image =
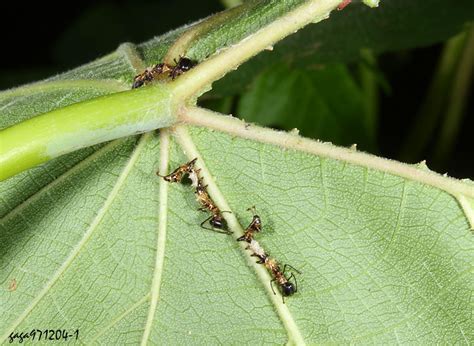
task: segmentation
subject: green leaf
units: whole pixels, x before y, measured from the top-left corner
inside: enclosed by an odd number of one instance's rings
[[[429,171],[424,165],[412,166],[257,126],[195,107],[195,99],[214,81],[262,49],[308,22],[308,13],[319,19],[339,2],[333,0],[257,2],[224,18],[214,17],[199,28],[199,38],[191,44],[195,57],[227,46],[172,83],[149,86],[136,91],[121,92],[145,64],[139,54],[159,62],[168,50],[177,51],[186,45],[186,27],[158,38],[160,47],[122,45],[117,52],[48,81],[1,93],[2,125],[27,124],[39,114],[56,114],[58,123],[72,114],[91,118],[91,113],[76,111],[85,105],[95,110],[113,101],[124,107],[116,110],[118,117],[133,109],[148,115],[157,109],[155,102],[140,103],[155,96],[171,105],[167,110],[180,121],[174,128],[127,137],[73,152],[26,171],[0,183],[0,313],[0,340],[7,343],[12,333],[49,329],[79,330],[80,343],[175,343],[320,343],[469,343],[474,339],[472,311],[474,237],[474,183],[445,177]],[[257,240],[281,265],[288,263],[303,273],[297,275],[298,292],[283,303],[281,296],[272,292],[270,275],[237,238],[253,216],[246,209],[255,205],[264,223]],[[184,184],[170,184],[154,175],[158,168],[161,174],[195,157],[211,198],[223,212],[232,235],[217,234],[198,227],[208,214],[200,212],[191,187]],[[205,25],[217,23],[215,32]]]
[[[356,143],[365,150],[374,151],[375,143],[375,128],[370,128],[370,120],[363,107],[363,95],[345,66],[341,65],[332,65],[313,70],[305,69],[291,69],[284,65],[273,65],[257,77],[251,88],[243,94],[237,109],[237,114],[245,115],[245,120],[267,126],[275,127],[286,130],[297,128],[305,129],[300,133],[305,136],[333,142],[340,145],[349,145]]]
[[[238,93],[252,82],[253,78],[268,66],[282,61],[297,67],[304,67],[309,65],[342,62],[352,62],[360,59],[361,49],[368,49],[375,54],[423,46],[428,46],[446,39],[460,32],[466,24],[474,21],[474,2],[470,0],[459,0],[454,4],[448,4],[443,0],[426,0],[422,1],[404,0],[381,1],[379,7],[375,10],[354,1],[342,11],[333,15],[330,21],[325,21],[315,26],[309,26],[281,42],[270,52],[264,52],[218,82],[211,94],[216,95],[232,95]]]

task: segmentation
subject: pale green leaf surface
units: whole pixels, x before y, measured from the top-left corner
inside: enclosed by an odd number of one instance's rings
[[[371,169],[200,128],[191,129],[192,139],[230,207],[245,227],[251,217],[245,208],[256,205],[265,225],[259,239],[266,249],[282,263],[289,263],[303,272],[298,278],[299,292],[287,300],[287,307],[307,343],[333,342],[469,342],[473,339],[472,302],[473,281],[472,266],[474,242],[466,217],[454,198],[439,189]],[[128,140],[104,147],[70,174],[32,197],[3,220],[1,236],[1,309],[4,313],[0,329],[5,334],[13,325],[15,330],[26,330],[47,324],[48,328],[80,328],[82,342],[139,342],[145,330],[152,288],[159,217],[159,179],[153,175],[158,165],[159,144],[155,136],[145,135],[138,141]],[[284,344],[287,334],[263,288],[269,282],[261,282],[254,274],[237,242],[231,237],[203,230],[198,226],[206,214],[196,211],[197,206],[189,186],[170,184],[168,198],[168,223],[159,302],[151,325],[150,342],[189,343],[271,342]],[[180,147],[173,144],[170,152],[172,168],[186,160]],[[11,292],[6,288],[14,278],[18,288]]]
[[[301,269],[304,273],[299,282],[301,293],[290,301],[291,310],[309,342],[347,341],[404,343],[448,341],[466,342],[473,339],[472,301],[474,240],[468,223],[456,200],[440,190],[394,176],[345,163],[241,140],[212,132],[212,141],[207,130],[196,130],[193,136],[212,173],[218,177],[217,183],[233,210],[244,210],[245,206],[256,205],[263,220],[271,230],[261,235],[261,242],[280,260]],[[249,215],[239,215],[244,225],[248,223]]]
[[[47,186],[63,176],[66,177],[74,171],[76,166],[80,167],[81,163],[94,153],[100,146],[94,146],[78,151],[76,151],[21,173],[3,182],[2,183],[2,194],[0,200],[0,217],[2,217],[43,188]]]

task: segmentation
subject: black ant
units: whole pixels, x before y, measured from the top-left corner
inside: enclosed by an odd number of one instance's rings
[[[300,274],[302,273],[296,269],[289,264],[285,264],[282,271],[276,259],[270,257],[266,254],[258,243],[258,242],[252,239],[251,243],[249,244],[249,248],[253,253],[251,254],[259,259],[256,263],[263,264],[268,271],[272,274],[273,278],[270,282],[270,285],[274,294],[276,293],[273,287],[273,282],[276,282],[282,295],[283,304],[284,302],[285,304],[284,297],[290,296],[294,294],[298,291],[297,282],[296,278],[292,272],[288,278],[287,278],[285,274],[287,266]],[[294,283],[290,280],[294,279]]]
[[[281,293],[283,297],[290,296],[297,292],[297,282],[296,278],[292,272],[288,278],[285,275],[286,268],[289,267],[295,271],[299,274],[301,274],[301,272],[297,270],[289,264],[285,264],[282,272],[279,265],[276,260],[268,257],[266,257],[263,263],[266,268],[272,273],[273,277],[271,281],[271,287],[274,294],[276,294],[272,283],[275,282],[278,284]],[[291,281],[292,277],[295,282],[294,285]],[[283,302],[284,304],[284,297]]]
[[[284,302],[284,297],[290,296],[297,292],[297,280],[292,272],[288,278],[285,275],[286,268],[288,267],[300,274],[302,273],[289,264],[285,264],[282,271],[278,263],[275,259],[269,257],[268,255],[260,245],[253,237],[254,233],[260,232],[262,228],[261,218],[258,215],[254,214],[252,221],[246,229],[243,236],[239,237],[236,241],[244,241],[249,244],[247,248],[252,252],[252,256],[257,257],[258,259],[257,263],[264,265],[268,271],[272,274],[273,278],[270,283],[273,293],[276,294],[276,293],[273,287],[273,282],[276,282],[282,295],[283,304]],[[247,209],[255,212],[255,207]],[[293,285],[292,278],[295,282]]]
[[[175,64],[176,65],[172,66],[166,63],[161,63],[153,66],[153,67],[145,69],[145,71],[135,76],[133,81],[132,88],[133,89],[140,87],[152,81],[157,79],[166,73],[173,80],[180,75],[197,65],[197,62],[186,57],[180,57],[178,61],[174,60]]]
[[[197,65],[197,62],[188,58],[184,57],[181,56],[178,61],[174,60],[175,61],[175,65],[171,70],[169,74],[172,80],[173,80],[178,76],[186,72],[192,68]]]

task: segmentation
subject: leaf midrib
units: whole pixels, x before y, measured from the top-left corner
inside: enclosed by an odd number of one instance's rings
[[[181,126],[175,128],[174,133],[176,140],[186,154],[188,159],[199,158],[195,166],[200,169],[200,173],[208,189],[209,194],[213,200],[221,210],[227,210],[231,212],[222,214],[227,222],[229,228],[233,235],[240,236],[243,234],[243,229],[232,210],[226,201],[224,196],[218,187],[207,168],[194,142],[185,127]],[[269,275],[265,268],[255,262],[243,242],[239,242],[240,248],[247,259],[250,265],[255,271],[257,278],[265,289],[286,332],[290,343],[294,343],[300,345],[304,345],[305,341],[299,328],[287,305],[282,302],[281,294],[274,295],[272,290],[268,284],[271,280]]]

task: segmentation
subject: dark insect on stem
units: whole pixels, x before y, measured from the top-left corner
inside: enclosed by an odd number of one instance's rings
[[[269,258],[267,257],[265,260],[264,265],[272,274],[273,278],[270,283],[273,293],[275,294],[273,287],[273,282],[276,282],[282,295],[283,302],[284,304],[284,297],[290,296],[298,291],[296,276],[291,272],[289,277],[287,278],[285,274],[287,266],[292,269],[299,274],[302,273],[293,267],[287,264],[285,264],[282,271],[278,263],[275,259]],[[294,283],[290,280],[294,279]]]
[[[204,185],[202,179],[198,175],[200,170],[196,170],[195,173],[197,182],[195,186],[195,193],[197,201],[201,204],[201,208],[198,209],[201,211],[209,211],[211,214],[207,219],[202,222],[200,226],[205,229],[211,230],[220,233],[231,234],[227,230],[227,223],[223,217],[221,211],[210,197],[207,191],[207,185]],[[207,220],[212,227],[213,228],[209,228],[204,226]],[[216,229],[220,230],[222,231],[216,231]]]
[[[290,265],[285,264],[282,271],[277,261],[269,256],[257,241],[253,238],[254,234],[261,231],[262,227],[261,219],[255,212],[255,207],[253,207],[248,209],[253,211],[255,213],[251,222],[245,231],[243,236],[239,237],[236,241],[244,241],[249,244],[247,249],[251,251],[251,255],[258,258],[257,263],[263,264],[273,277],[270,283],[273,293],[276,294],[273,285],[275,281],[282,296],[283,303],[285,302],[284,297],[290,296],[298,291],[296,276],[291,272],[289,277],[286,277],[285,272],[287,267],[300,274],[302,273]]]
[[[197,62],[185,57],[180,57],[178,61],[175,60],[175,65],[171,70],[169,74],[172,80],[173,80],[178,76],[188,71],[192,68],[197,65]]]
[[[175,64],[174,66],[164,63],[157,64],[152,67],[148,68],[143,72],[134,77],[132,88],[133,89],[140,87],[146,84],[158,79],[163,76],[168,76],[173,80],[180,75],[186,72],[192,68],[197,65],[197,62],[186,57],[180,57],[178,61],[174,60]]]
[[[158,170],[156,173],[159,177],[163,178],[165,181],[170,182],[181,182],[184,176],[186,175],[190,176],[190,175],[194,174],[194,165],[197,159],[198,158],[194,158],[194,159],[183,165],[182,165],[176,169],[171,173],[165,176],[160,175]]]
[[[253,238],[254,233],[260,232],[262,227],[261,218],[256,214],[256,210],[254,205],[253,207],[246,209],[249,211],[253,211],[254,213],[253,217],[251,222],[244,232],[244,235],[238,238],[237,241],[245,241],[249,243]]]
[[[152,81],[156,79],[161,75],[167,73],[169,73],[172,69],[167,64],[161,63],[149,68],[148,68],[142,73],[134,77],[134,80],[132,85],[132,89],[134,89],[143,86],[143,85]]]
[[[200,224],[202,228],[225,234],[232,234],[227,229],[227,224],[225,219],[223,218],[222,213],[229,211],[221,211],[210,197],[207,191],[207,185],[204,185],[202,178],[199,176],[200,170],[195,168],[195,164],[198,158],[194,158],[194,159],[183,165],[177,168],[170,174],[164,176],[156,172],[157,175],[169,183],[181,182],[183,178],[187,175],[191,181],[192,185],[195,189],[195,195],[198,202],[201,206],[198,210],[203,211],[208,211],[212,214]],[[205,225],[207,221],[213,228],[206,227]]]

